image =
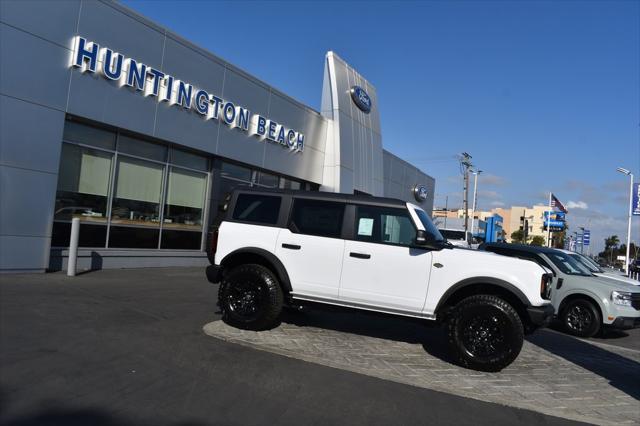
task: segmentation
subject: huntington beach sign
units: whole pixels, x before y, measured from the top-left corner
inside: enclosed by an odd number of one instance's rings
[[[304,134],[285,126],[259,114],[253,114],[246,108],[212,94],[203,89],[130,58],[77,35],[73,40],[71,66],[83,72],[96,73],[107,79],[120,82],[120,87],[127,87],[144,96],[154,97],[160,102],[166,102],[175,107],[193,110],[207,120],[218,120],[233,128],[238,128],[261,139],[279,144],[297,152],[302,152],[304,148]]]

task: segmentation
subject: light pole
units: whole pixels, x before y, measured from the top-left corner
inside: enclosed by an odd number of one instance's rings
[[[474,235],[475,217],[475,213],[477,197],[477,187],[478,175],[483,172],[481,171],[483,170],[476,170],[478,171],[473,171],[471,172],[475,175],[474,182],[474,190],[473,194],[472,213],[472,219],[471,230],[472,236]]]
[[[625,273],[629,276],[629,258],[630,254],[631,232],[632,206],[633,188],[633,184],[634,180],[633,175],[629,170],[619,167],[618,166],[617,171],[630,177],[629,204],[628,213],[628,226],[627,239],[626,250],[625,269]]]

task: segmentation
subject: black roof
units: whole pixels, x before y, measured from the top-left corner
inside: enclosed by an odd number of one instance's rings
[[[504,243],[491,242],[489,243],[484,243],[479,246],[479,250],[485,250],[489,247],[503,248],[507,250],[515,250],[523,252],[538,253],[554,253],[557,249],[547,247],[535,246],[522,244]]]
[[[292,196],[298,198],[314,199],[318,200],[349,203],[353,203],[373,205],[389,207],[404,207],[406,202],[399,199],[371,196],[367,195],[335,193],[328,192],[284,189],[254,188],[244,187],[238,187],[233,190],[234,193],[253,193],[269,195],[283,195]]]

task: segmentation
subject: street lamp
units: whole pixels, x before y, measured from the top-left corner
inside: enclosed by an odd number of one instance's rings
[[[632,206],[633,188],[633,180],[634,182],[633,174],[629,170],[619,167],[618,166],[617,171],[630,177],[629,204],[628,215],[628,226],[627,239],[626,250],[625,269],[625,273],[629,276],[629,260],[630,254],[631,232]]]
[[[481,170],[476,170],[478,171],[473,171],[471,172],[475,175],[474,184],[473,202],[472,207],[472,217],[471,232],[472,236],[474,235],[475,217],[475,213],[477,197],[477,187],[478,175],[484,171]]]

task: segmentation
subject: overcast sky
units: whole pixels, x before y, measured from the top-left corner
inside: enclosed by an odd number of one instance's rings
[[[128,6],[312,107],[319,110],[324,54],[333,49],[377,87],[384,147],[411,162],[436,179],[436,205],[460,206],[462,188],[456,155],[464,151],[471,153],[474,163],[486,173],[479,180],[479,208],[546,203],[551,190],[570,209],[568,220],[573,231],[579,226],[591,227],[594,250],[602,250],[604,237],[615,233],[625,242],[629,179],[615,171],[618,166],[631,169],[640,181],[640,5],[638,1],[393,2],[176,2],[124,1]],[[633,239],[640,240],[640,217],[635,217]]]

